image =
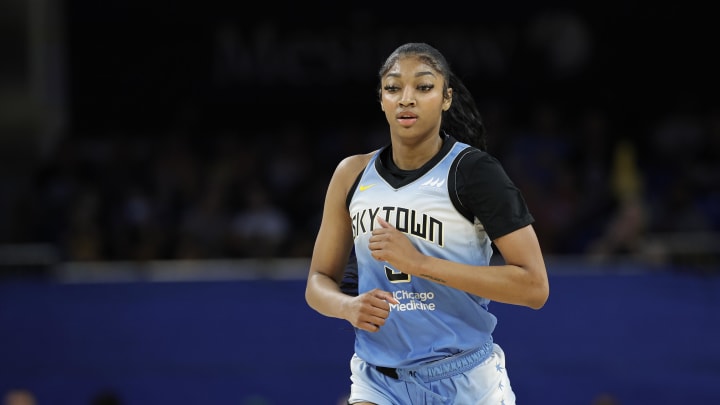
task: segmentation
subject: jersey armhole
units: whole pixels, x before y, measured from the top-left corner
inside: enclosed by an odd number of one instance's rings
[[[459,153],[458,155],[454,160],[450,168],[450,172],[448,178],[448,193],[455,209],[470,222],[474,223],[474,215],[470,210],[470,209],[464,206],[461,201],[457,190],[458,176],[457,174],[459,165],[463,158],[474,150],[471,148],[467,148]]]
[[[350,189],[349,188],[348,194],[346,197],[346,207],[349,209],[352,197],[353,196],[363,174],[365,170],[363,168],[358,174],[353,184]]]

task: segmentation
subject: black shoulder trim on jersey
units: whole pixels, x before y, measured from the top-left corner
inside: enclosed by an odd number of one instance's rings
[[[349,188],[348,194],[346,197],[346,206],[349,210],[350,203],[352,198],[363,174],[365,170],[364,167],[358,174],[353,184],[350,189]]]
[[[465,207],[460,200],[457,190],[458,181],[457,176],[458,167],[462,159],[470,153],[477,150],[471,147],[468,147],[459,153],[454,160],[451,166],[449,175],[448,176],[448,192],[451,200],[454,206],[460,214],[464,216],[470,223],[474,222],[474,215],[469,208]]]

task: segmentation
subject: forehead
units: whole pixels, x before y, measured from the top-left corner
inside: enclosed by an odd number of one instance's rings
[[[441,77],[440,73],[427,63],[420,56],[414,55],[410,55],[406,56],[403,56],[394,62],[383,78],[394,77],[419,77],[428,76],[437,78]]]

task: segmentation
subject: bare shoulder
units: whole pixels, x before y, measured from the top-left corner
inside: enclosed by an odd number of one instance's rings
[[[338,164],[337,171],[340,172],[348,172],[352,175],[353,179],[359,172],[365,168],[372,157],[378,150],[372,152],[364,154],[360,154],[349,156],[345,158]]]
[[[342,191],[343,189],[343,194],[347,194],[347,193],[357,177],[367,165],[372,157],[378,151],[374,151],[369,153],[353,155],[347,157],[341,160],[337,167],[333,176],[332,182],[339,186]]]

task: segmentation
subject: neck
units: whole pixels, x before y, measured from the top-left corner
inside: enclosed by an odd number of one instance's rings
[[[437,134],[415,144],[411,144],[400,142],[394,142],[392,145],[393,161],[398,168],[404,170],[414,170],[420,168],[437,154],[443,146],[443,138]]]

